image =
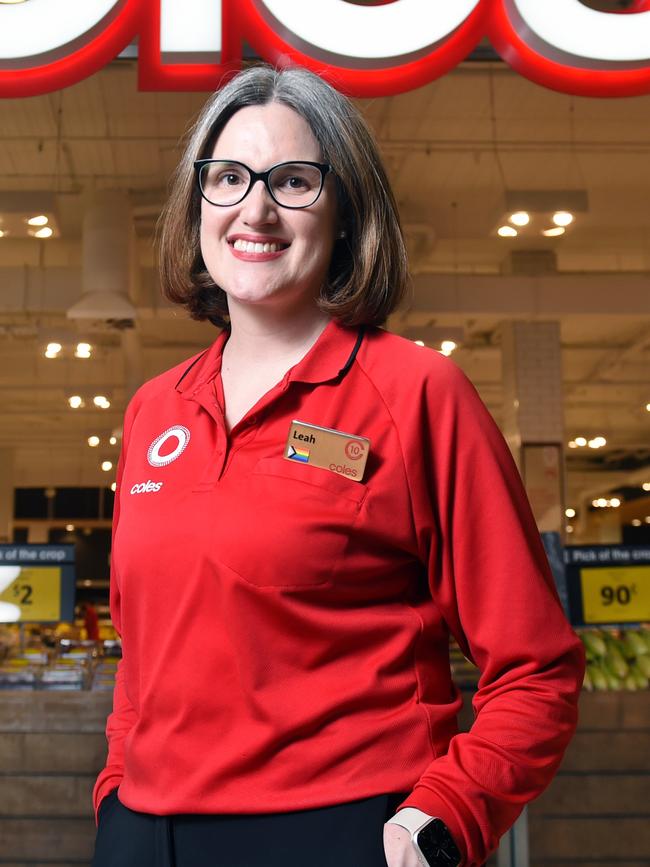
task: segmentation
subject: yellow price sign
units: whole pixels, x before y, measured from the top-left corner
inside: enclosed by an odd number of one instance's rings
[[[585,623],[628,622],[650,621],[650,565],[631,566],[588,568],[581,568],[580,575],[583,604],[583,618]]]
[[[19,573],[9,585],[0,594],[0,601],[17,607],[20,611],[20,615],[15,621],[58,621],[60,617],[61,605],[61,586],[62,571],[61,567],[51,566],[19,566]]]

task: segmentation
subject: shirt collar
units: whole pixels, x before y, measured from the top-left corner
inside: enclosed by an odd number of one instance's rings
[[[337,319],[331,318],[316,341],[304,357],[287,372],[287,381],[321,383],[345,375],[353,362],[363,337],[364,326],[351,327],[342,324]],[[175,386],[177,391],[187,397],[192,396],[207,383],[213,380],[221,370],[223,348],[228,338],[230,332],[229,328],[224,328],[210,347],[192,360],[187,366]]]

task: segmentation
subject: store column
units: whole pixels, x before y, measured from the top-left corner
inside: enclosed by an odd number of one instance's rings
[[[3,447],[0,451],[0,543],[5,543],[13,541],[14,495],[14,450]]]
[[[502,378],[504,398],[503,432],[521,474],[540,532],[558,532],[565,543],[565,475],[563,454],[564,432],[560,322],[539,322],[510,321],[501,323],[502,349]]]

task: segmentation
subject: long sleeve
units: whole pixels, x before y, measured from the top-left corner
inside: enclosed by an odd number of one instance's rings
[[[473,703],[475,720],[470,731],[453,736],[446,754],[433,759],[401,807],[411,806],[444,820],[464,855],[466,866],[482,865],[527,803],[537,797],[552,780],[577,725],[577,705],[584,672],[584,656],[581,643],[568,624],[560,604],[541,539],[518,471],[503,437],[470,381],[454,363],[443,358],[421,392],[423,425],[419,451],[411,447],[405,457],[421,560],[426,566],[431,595],[465,655],[479,667],[480,677]]]
[[[136,717],[136,713],[126,693],[124,681],[126,660],[122,657],[118,664],[115,682],[112,711],[107,718],[106,729],[106,736],[108,743],[108,754],[105,766],[98,775],[93,790],[93,803],[96,825],[100,802],[109,791],[120,784],[123,774],[124,739],[134,724]],[[120,515],[121,486],[128,436],[133,412],[130,404],[125,417],[122,447],[117,469],[112,531],[112,552],[115,548],[114,543]],[[122,636],[121,599],[119,577],[115,558],[112,553],[110,577],[110,611],[113,624],[118,634]]]

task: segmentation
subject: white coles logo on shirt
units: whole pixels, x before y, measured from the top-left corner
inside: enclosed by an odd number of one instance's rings
[[[174,425],[158,436],[151,444],[147,453],[147,459],[150,465],[154,467],[163,467],[169,464],[178,458],[188,445],[190,438],[190,431],[185,427],[181,425]],[[159,454],[161,450],[170,438],[174,438],[178,441],[176,447],[169,453],[163,455]]]

